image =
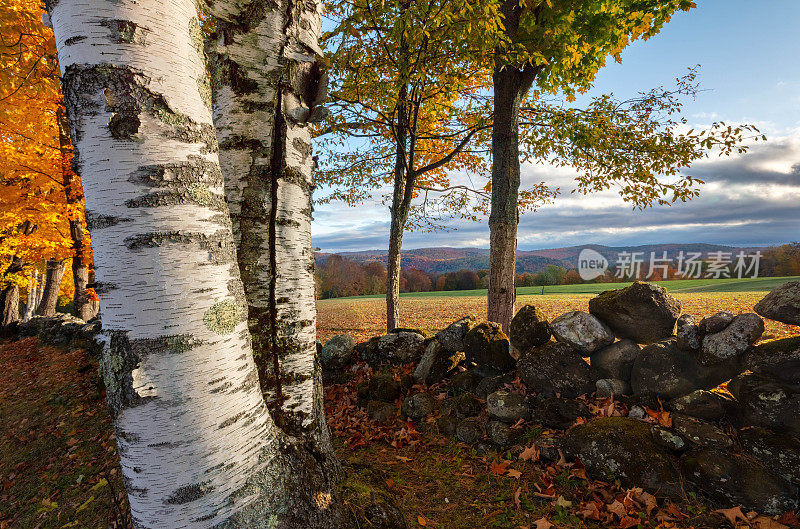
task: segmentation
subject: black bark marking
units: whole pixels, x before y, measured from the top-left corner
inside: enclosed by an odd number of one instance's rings
[[[142,234],[126,238],[124,242],[129,250],[135,251],[146,248],[152,248],[162,246],[166,244],[180,244],[185,245],[194,244],[198,245],[209,254],[209,262],[213,264],[223,264],[228,263],[235,259],[235,244],[229,231],[221,230],[211,235],[192,233],[170,232],[158,232]]]
[[[86,210],[86,218],[87,228],[90,232],[113,226],[125,222],[129,222],[133,219],[121,217],[118,217],[96,213],[90,210]]]
[[[200,499],[215,489],[209,482],[202,482],[200,483],[194,484],[181,487],[172,492],[165,500],[166,503],[174,505],[179,505],[188,503]]]
[[[142,167],[128,178],[129,182],[155,188],[160,187],[167,187],[181,184],[187,187],[192,184],[199,183],[212,187],[221,187],[223,183],[223,177],[218,164],[196,155],[189,155],[186,161],[166,164]]]
[[[138,132],[141,122],[137,114],[135,113],[118,113],[113,115],[108,125],[113,138],[120,140],[131,140]]]

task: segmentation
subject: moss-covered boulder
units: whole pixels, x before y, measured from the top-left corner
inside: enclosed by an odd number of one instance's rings
[[[749,427],[740,431],[739,439],[744,449],[764,466],[771,468],[785,479],[800,486],[800,439],[784,434],[780,434],[760,427]]]
[[[567,344],[559,342],[551,342],[542,346],[530,350],[521,357],[518,363],[518,371],[521,378],[530,389],[544,396],[553,396],[557,393],[564,397],[572,398],[585,394],[589,394],[594,391],[596,381],[602,378],[598,370],[587,363],[582,357],[580,353]]]
[[[641,487],[654,494],[673,497],[681,496],[681,478],[674,460],[655,443],[652,437],[649,425],[641,421],[624,417],[607,417],[576,426],[568,431],[563,440],[562,448],[569,457],[577,457],[586,467],[587,472],[591,478],[606,481],[620,480],[623,487]]]
[[[745,510],[751,510],[770,515],[776,515],[798,508],[798,488],[750,457],[729,452],[714,448],[688,451],[681,459],[681,468],[686,479],[704,496],[719,508],[728,508],[741,505]]]
[[[436,334],[437,341],[446,349],[452,352],[464,351],[466,346],[464,340],[473,323],[473,318],[470,316],[465,316],[452,323],[447,327]]]
[[[465,336],[465,346],[466,362],[475,364],[485,375],[500,374],[512,370],[516,365],[516,360],[511,356],[509,339],[501,329],[499,324],[491,322],[484,322],[471,329]]]
[[[800,325],[800,281],[792,281],[784,284],[774,289],[755,305],[754,309],[756,313],[766,318],[785,323],[795,325]]]
[[[758,426],[800,437],[800,387],[786,384],[751,373],[745,373],[735,378],[728,384],[728,388],[737,400],[739,419],[744,425]]]
[[[760,343],[745,354],[744,363],[746,368],[760,375],[777,380],[792,384],[800,384],[800,335],[787,338]]]
[[[529,304],[524,306],[519,310],[510,323],[509,332],[511,344],[521,354],[532,348],[545,344],[550,340],[551,334],[548,322],[544,313],[539,308]]]
[[[680,349],[674,337],[663,341],[651,344],[642,349],[633,366],[631,376],[631,384],[634,394],[641,395],[649,394],[665,399],[671,399],[683,396],[699,389],[710,389],[738,374],[741,370],[740,362],[735,359],[713,366],[704,366],[693,352]]]
[[[637,281],[627,288],[605,291],[589,301],[589,312],[608,325],[618,337],[627,337],[638,343],[647,344],[659,341],[672,335],[683,306],[678,300],[668,294],[665,288],[654,284]]]

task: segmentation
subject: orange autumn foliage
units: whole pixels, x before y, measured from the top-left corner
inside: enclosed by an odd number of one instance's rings
[[[41,261],[51,258],[69,259],[74,253],[69,221],[77,219],[85,226],[83,196],[80,181],[77,177],[68,188],[65,184],[71,180],[71,145],[60,142],[58,113],[64,109],[53,32],[43,25],[41,3],[37,0],[5,0],[0,8],[0,273],[5,270],[15,254],[28,265],[29,272],[35,264],[43,272]],[[61,292],[72,297],[72,277],[66,273]],[[21,227],[26,221],[36,226],[32,233],[24,234]],[[24,285],[25,279],[18,274],[4,279]],[[84,231],[84,241],[88,243],[88,232]],[[91,255],[85,255],[86,260],[91,261]],[[67,193],[71,193],[71,200],[67,200]],[[86,254],[92,252],[87,245]]]

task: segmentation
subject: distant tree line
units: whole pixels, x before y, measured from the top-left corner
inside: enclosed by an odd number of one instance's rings
[[[379,261],[358,262],[333,254],[316,267],[315,276],[317,296],[321,299],[386,293],[387,268]],[[426,272],[416,268],[406,267],[401,270],[400,292],[454,291],[488,288],[489,270],[474,270],[463,269],[452,272]],[[759,270],[760,277],[800,276],[800,241],[763,250]],[[517,287],[554,286],[586,283],[576,270],[551,264],[539,272],[516,273],[515,282]],[[665,278],[662,271],[656,269],[648,280],[655,281],[682,279],[675,267],[670,265]],[[607,283],[632,280],[633,278],[618,278],[611,269],[604,274],[588,283]]]

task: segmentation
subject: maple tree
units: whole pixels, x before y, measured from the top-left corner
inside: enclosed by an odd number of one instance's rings
[[[317,180],[333,189],[321,202],[340,200],[350,205],[361,203],[375,192],[389,208],[391,217],[386,295],[388,331],[399,326],[400,258],[403,234],[408,229],[438,229],[442,219],[456,217],[473,220],[488,211],[491,184],[451,184],[450,175],[455,172],[476,176],[487,173],[484,151],[472,149],[472,142],[491,129],[491,117],[486,114],[483,93],[488,87],[488,69],[464,51],[485,46],[474,41],[495,33],[500,20],[496,4],[489,2],[427,0],[418,2],[361,0],[356,2],[329,2],[329,11],[339,26],[324,37],[329,53],[333,114],[317,134],[324,154]],[[545,188],[533,188],[528,195],[535,202]]]
[[[52,287],[70,297],[78,296],[76,307],[90,305],[95,295],[87,289],[89,265],[92,259],[88,233],[85,228],[85,214],[80,180],[71,169],[72,150],[65,122],[58,66],[52,30],[43,25],[41,4],[33,0],[12,0],[0,6],[0,131],[0,157],[4,162],[0,170],[0,191],[4,199],[0,208],[0,267],[11,272],[3,275],[5,285],[25,286],[35,264],[45,260],[72,260],[73,276],[62,284]],[[20,266],[11,267],[15,258],[21,262]]]
[[[490,218],[490,276],[487,311],[488,318],[507,327],[513,314],[515,297],[514,279],[521,161],[528,155],[558,165],[570,165],[579,170],[578,189],[585,193],[619,186],[622,198],[639,207],[685,200],[697,194],[694,179],[678,176],[672,183],[659,177],[671,177],[715,148],[727,154],[738,150],[746,133],[755,130],[747,127],[726,127],[724,123],[716,123],[707,131],[683,133],[669,116],[681,108],[676,96],[693,94],[693,72],[679,82],[676,91],[657,89],[625,103],[608,96],[598,97],[586,110],[554,108],[539,101],[541,93],[563,94],[569,100],[590,88],[597,72],[611,58],[621,62],[621,53],[632,41],[654,37],[677,11],[687,11],[696,6],[691,0],[617,0],[612,2],[596,0],[497,0],[502,17],[501,32],[480,41],[494,46],[491,62],[493,90],[492,167],[492,193]],[[520,127],[528,121],[533,132],[520,133]],[[528,147],[528,154],[521,154],[521,145]]]

